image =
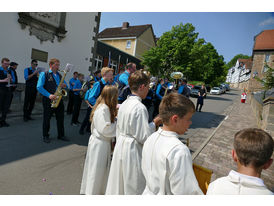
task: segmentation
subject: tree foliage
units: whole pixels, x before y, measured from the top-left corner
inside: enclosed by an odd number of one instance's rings
[[[223,56],[219,55],[215,48],[210,42],[206,42],[203,38],[198,38],[199,33],[195,32],[195,28],[192,24],[188,23],[184,25],[182,24],[172,27],[171,31],[165,32],[158,41],[156,47],[152,48],[143,55],[144,59],[142,64],[148,67],[148,70],[154,75],[160,77],[170,77],[170,74],[175,71],[181,71],[186,79],[191,80],[203,81],[207,84],[216,85],[225,80],[226,73],[224,60]]]
[[[235,66],[236,63],[238,59],[247,59],[252,58],[250,56],[242,54],[237,54],[239,55],[234,56],[226,65],[227,70],[234,66]]]
[[[267,67],[267,72],[266,70],[265,77],[262,79],[261,79],[257,77],[255,77],[256,80],[260,82],[261,82],[262,86],[263,84],[263,89],[266,91],[270,89],[274,88],[274,68],[272,68],[268,65],[265,62],[265,67]]]

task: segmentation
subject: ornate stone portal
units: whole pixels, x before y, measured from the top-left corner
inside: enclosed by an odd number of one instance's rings
[[[39,39],[41,43],[44,41],[51,41],[53,44],[54,40],[55,36],[56,36],[58,41],[60,42],[65,36],[66,32],[65,27],[66,13],[62,12],[20,12],[18,13],[19,17],[18,21],[21,25],[21,28],[24,29],[28,26],[29,26],[30,35],[34,35]]]

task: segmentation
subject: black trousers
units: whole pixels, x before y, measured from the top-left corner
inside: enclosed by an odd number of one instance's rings
[[[2,113],[2,114],[0,118],[0,122],[4,122],[6,119],[8,111],[10,105],[9,104],[11,96],[11,92],[10,88],[0,88],[0,110]]]
[[[90,116],[92,109],[93,108],[89,107],[87,109],[86,115],[81,125],[80,131],[84,131],[85,127],[87,131],[90,131],[90,128],[91,124],[89,120],[90,118]]]
[[[199,111],[201,111],[201,110],[203,106],[203,101],[204,103],[203,98],[204,97],[200,96],[197,98],[196,111],[198,111],[198,106],[200,105]]]
[[[24,113],[24,117],[30,117],[35,103],[37,92],[36,86],[34,87],[32,87],[26,86],[25,91],[25,96],[23,109]]]
[[[196,111],[198,111],[198,106],[200,105],[199,111],[201,111],[201,110],[203,106],[203,104],[199,104],[197,103],[196,107]]]
[[[67,114],[72,114],[74,105],[74,102],[73,99],[74,101],[73,97],[74,93],[73,95],[73,91],[69,90],[69,98],[67,108]]]
[[[13,94],[16,88],[17,87],[11,87],[11,94],[10,98],[9,105],[8,109],[10,109],[10,108],[13,98],[14,95]]]
[[[79,114],[81,106],[82,100],[80,96],[81,95],[77,95],[73,94],[73,99],[74,107],[72,117],[71,123],[77,123],[78,121]]]
[[[154,107],[153,118],[157,116],[159,113],[159,106],[161,102],[161,100],[157,98],[154,100]]]
[[[42,100],[43,106],[43,110],[44,108],[43,115],[43,137],[49,137],[50,124],[50,120],[53,113],[55,113],[55,116],[57,121],[57,125],[58,137],[64,137],[64,107],[63,100],[61,100],[57,108],[51,108],[51,101],[49,98],[45,97],[44,96]]]

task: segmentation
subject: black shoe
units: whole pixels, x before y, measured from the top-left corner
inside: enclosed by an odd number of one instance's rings
[[[2,127],[9,127],[10,126],[7,122],[3,121],[2,123]]]
[[[24,122],[27,122],[28,120],[28,118],[26,117],[24,117]]]
[[[77,121],[76,122],[77,124],[81,124],[81,122]]]
[[[69,139],[63,136],[64,137],[58,137],[59,140],[67,141],[71,141]]]
[[[84,131],[80,129],[79,132],[80,135],[84,135]]]
[[[0,122],[0,129],[2,126],[2,122]]]
[[[198,111],[201,112],[201,110]]]
[[[50,143],[50,139],[47,135],[46,137],[43,137],[43,142],[48,143]]]

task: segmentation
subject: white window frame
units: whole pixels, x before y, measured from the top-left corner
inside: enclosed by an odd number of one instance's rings
[[[117,70],[118,66],[117,61],[115,61],[111,60],[110,64],[110,68],[114,69],[115,73]]]
[[[99,55],[97,55],[97,57],[95,59],[95,67],[96,71],[101,69],[103,66],[103,57]],[[101,67],[98,67],[98,63],[100,62],[101,63]]]
[[[267,72],[268,68],[265,66],[263,66],[263,73]]]
[[[265,54],[265,62],[269,62],[270,60],[270,54]]]
[[[131,47],[131,40],[127,40],[126,43],[126,49],[130,49]]]

